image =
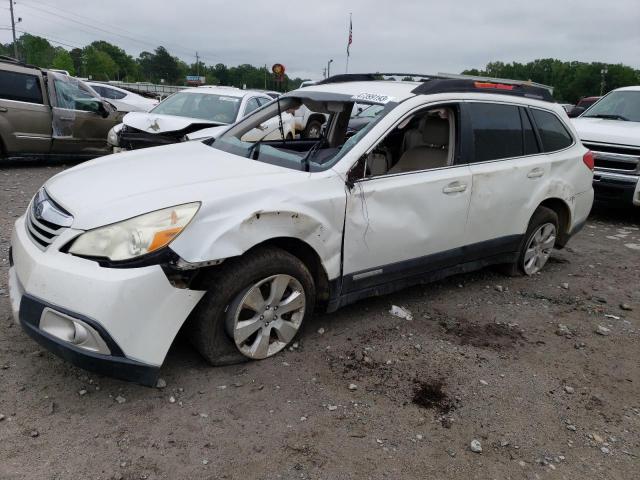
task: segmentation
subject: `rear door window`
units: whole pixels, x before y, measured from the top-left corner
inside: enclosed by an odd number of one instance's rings
[[[103,87],[104,94],[100,94],[105,98],[119,100],[124,98],[127,94],[111,88]]]
[[[43,103],[43,98],[39,78],[33,75],[6,71],[0,71],[0,98],[10,100],[41,104]]]
[[[574,140],[557,116],[552,113],[537,109],[531,109],[542,143],[543,148],[546,153],[552,152],[564,149],[572,145]]]
[[[249,99],[245,107],[244,115],[246,116],[252,112],[260,107],[257,97],[252,97],[254,98]]]
[[[522,156],[524,151],[523,146],[523,134],[519,110],[517,106],[500,104],[478,103],[467,103],[466,105],[471,128],[473,145],[470,159],[470,163],[474,163]]]

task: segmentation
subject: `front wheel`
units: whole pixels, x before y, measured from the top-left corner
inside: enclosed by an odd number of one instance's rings
[[[209,289],[191,316],[188,334],[192,343],[207,361],[214,365],[236,363],[249,359],[256,360],[268,358],[285,349],[299,333],[304,321],[313,311],[315,304],[315,285],[311,274],[302,261],[285,251],[275,247],[258,248],[236,259],[231,259],[221,265],[209,281]]]

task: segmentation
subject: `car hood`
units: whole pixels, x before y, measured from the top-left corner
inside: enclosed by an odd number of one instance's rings
[[[571,120],[583,142],[595,142],[633,146],[640,147],[640,122],[583,117],[578,117]]]
[[[202,139],[211,138],[217,138],[224,132],[229,128],[229,125],[222,125],[213,127],[201,129],[187,134],[187,139],[190,140]]]
[[[136,129],[142,131],[152,134],[158,134],[177,131],[190,131],[190,132],[209,127],[222,125],[221,123],[202,119],[169,115],[157,114],[150,112],[131,112],[124,117],[123,122],[124,124]]]
[[[208,205],[219,200],[253,192],[268,185],[272,187],[307,179],[307,173],[252,160],[218,150],[201,142],[193,141],[111,155],[87,162],[65,171],[51,178],[45,185],[46,192],[74,217],[73,228],[84,230],[106,225],[152,211],[181,204],[198,201]]]

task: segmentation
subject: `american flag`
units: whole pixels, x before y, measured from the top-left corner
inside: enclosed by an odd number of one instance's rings
[[[347,53],[348,58],[350,54],[350,47],[353,42],[352,27],[352,20],[350,17],[350,23],[348,40]]]

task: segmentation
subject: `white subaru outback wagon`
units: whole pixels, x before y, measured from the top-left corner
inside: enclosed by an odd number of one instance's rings
[[[593,202],[593,157],[581,143],[560,105],[553,104],[548,90],[525,84],[423,76],[416,82],[380,80],[379,74],[334,76],[318,85],[288,93],[235,124],[217,138],[128,152],[88,162],[52,177],[34,197],[25,214],[17,220],[12,237],[10,296],[16,319],[30,336],[57,355],[83,368],[149,385],[154,383],[173,339],[183,326],[200,353],[213,365],[269,357],[289,346],[314,310],[332,311],[356,300],[494,264],[505,264],[511,273],[537,274],[555,248],[563,247],[585,222]],[[302,139],[252,140],[267,121],[303,106],[330,116],[320,138]],[[384,106],[370,123],[349,138],[347,128],[354,103]]]

